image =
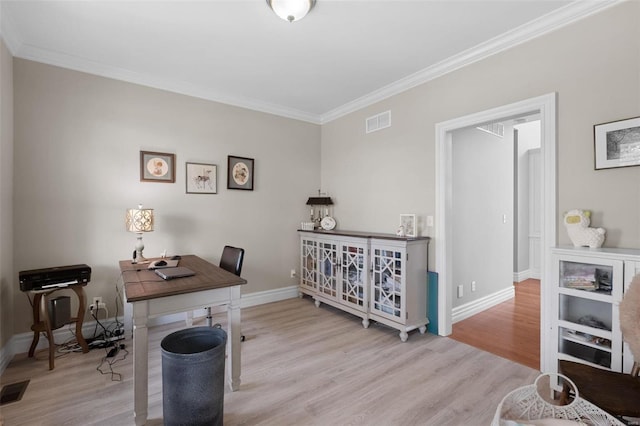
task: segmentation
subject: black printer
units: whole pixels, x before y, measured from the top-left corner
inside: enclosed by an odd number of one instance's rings
[[[54,288],[80,284],[86,284],[90,281],[91,275],[91,268],[85,264],[79,264],[75,265],[71,265],[23,271],[19,271],[19,281],[21,291],[45,290]]]

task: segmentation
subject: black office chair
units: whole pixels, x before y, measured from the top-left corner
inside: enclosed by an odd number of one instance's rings
[[[241,275],[244,257],[244,249],[230,246],[225,246],[220,260],[219,267],[240,277]],[[207,325],[212,327],[212,316],[211,307],[207,307]],[[241,335],[241,341],[245,341],[245,336]]]
[[[244,249],[230,246],[225,246],[221,257],[219,266],[224,269],[238,276],[241,276],[244,254]]]

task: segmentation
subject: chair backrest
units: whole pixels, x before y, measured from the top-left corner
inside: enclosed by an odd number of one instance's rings
[[[244,249],[230,246],[225,246],[221,257],[219,266],[223,269],[232,273],[236,275],[240,276],[242,270],[244,254]]]

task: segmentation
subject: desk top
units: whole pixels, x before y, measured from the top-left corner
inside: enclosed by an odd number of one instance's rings
[[[187,277],[170,280],[164,280],[153,271],[148,269],[148,263],[132,264],[130,260],[121,260],[119,264],[124,284],[124,288],[127,302],[134,302],[168,296],[245,284],[246,280],[194,255],[182,255],[179,265],[190,269],[195,272],[194,276]]]

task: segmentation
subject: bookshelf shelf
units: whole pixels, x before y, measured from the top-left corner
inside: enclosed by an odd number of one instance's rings
[[[626,249],[593,249],[569,247],[559,247],[552,249],[553,280],[551,284],[554,290],[551,309],[554,314],[553,327],[554,337],[552,371],[558,373],[558,361],[562,359],[569,360],[620,372],[629,372],[634,359],[624,342],[619,323],[619,303],[622,299],[625,288],[634,276],[640,272],[640,250]]]

